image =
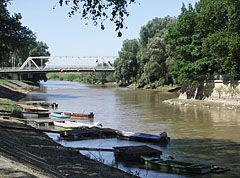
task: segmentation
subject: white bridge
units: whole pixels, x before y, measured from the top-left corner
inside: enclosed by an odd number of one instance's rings
[[[21,73],[40,73],[61,72],[114,72],[115,70],[113,66],[111,65],[113,62],[117,57],[118,56],[43,56],[39,57],[28,57],[26,61],[23,63],[21,67],[15,67],[15,63],[14,61],[12,67],[6,67],[0,68],[0,73],[16,73],[20,74]]]

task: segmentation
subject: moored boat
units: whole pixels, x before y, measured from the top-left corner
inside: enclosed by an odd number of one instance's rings
[[[158,135],[154,135],[145,133],[136,133],[130,132],[118,131],[117,133],[120,137],[131,140],[146,142],[152,142],[165,143],[169,143],[170,141],[170,137],[168,137],[166,132],[161,133],[158,137]]]
[[[62,113],[51,112],[53,113],[49,114],[50,117],[61,118],[69,118],[71,117],[66,115]]]
[[[57,126],[67,128],[88,128],[97,127],[101,127],[101,124],[98,123],[90,124],[78,122],[66,121],[66,120],[64,121],[54,121],[54,125]]]
[[[141,145],[137,146],[129,146],[113,147],[114,151],[115,160],[116,159],[128,161],[136,161],[140,160],[141,156],[149,156],[160,157],[161,154],[162,156],[162,151],[155,149],[145,145]]]
[[[165,160],[158,158],[153,157],[149,157],[141,156],[141,157],[144,161],[145,165],[149,168],[156,168],[159,170],[164,170],[174,172],[181,172],[199,174],[203,174],[210,173],[211,169],[211,165],[205,165],[190,163],[183,162],[179,161],[171,160]]]
[[[92,118],[90,119],[94,118],[94,116],[93,112],[88,113],[90,114],[75,113],[64,112],[64,114],[71,117],[72,118]]]

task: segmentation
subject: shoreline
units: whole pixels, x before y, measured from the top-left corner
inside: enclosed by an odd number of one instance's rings
[[[240,111],[240,102],[232,100],[205,100],[187,99],[183,99],[173,98],[175,99],[171,99],[163,101],[164,104],[173,105],[191,106],[193,107],[197,106],[205,108],[216,109],[225,109],[229,110]]]

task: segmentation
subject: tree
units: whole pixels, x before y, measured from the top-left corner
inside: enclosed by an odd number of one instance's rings
[[[90,20],[88,19],[92,20],[94,25],[98,25],[100,22],[101,29],[103,30],[105,29],[104,25],[104,21],[109,18],[113,23],[115,23],[116,28],[115,31],[117,31],[119,37],[122,36],[121,30],[125,27],[124,21],[125,17],[129,16],[129,12],[127,10],[128,5],[132,4],[136,2],[136,0],[108,0],[104,1],[98,0],[59,0],[60,7],[61,6],[66,5],[70,5],[71,9],[69,13],[69,16],[71,16],[78,12],[81,14],[81,19]]]
[[[11,16],[7,9],[6,8],[9,1],[10,0],[0,0],[0,61],[1,65],[5,66],[9,66],[10,62],[11,62],[11,58],[15,58],[19,59],[18,56],[21,55],[26,52],[29,46],[36,37],[30,29],[22,25],[20,21],[22,17],[21,14],[15,14]],[[19,63],[18,59],[15,64]]]
[[[29,56],[36,56],[34,57],[39,56],[50,56],[50,53],[49,53],[47,44],[41,41],[39,42],[40,41],[35,41],[35,42],[31,44],[29,54]]]
[[[153,83],[157,81],[156,85],[161,85],[168,81],[168,67],[171,65],[173,57],[172,52],[171,54],[170,49],[166,43],[165,37],[168,32],[168,27],[175,26],[176,22],[176,18],[172,18],[168,16],[164,18],[156,18],[150,21],[146,25],[141,28],[140,35],[140,48],[139,52],[137,56],[139,69],[138,73],[139,79],[139,83],[141,83],[141,86]]]
[[[187,10],[183,5],[182,12],[178,18],[177,25],[169,29],[168,41],[173,51],[175,50],[178,55],[171,70],[172,76],[181,83],[198,81],[200,80],[212,78],[212,75],[231,75],[239,77],[240,58],[239,54],[240,44],[239,40],[240,38],[240,10],[238,9],[240,6],[240,1],[218,0],[202,0],[195,5],[195,9],[190,5]]]
[[[142,47],[146,47],[148,42],[148,39],[153,38],[157,33],[159,37],[160,36],[165,36],[163,35],[167,32],[167,28],[177,19],[172,18],[168,16],[164,18],[155,18],[147,23],[145,26],[141,27],[140,34],[140,45],[141,43]]]
[[[130,81],[136,81],[137,71],[138,67],[137,58],[136,58],[139,48],[139,44],[137,40],[135,39],[131,40],[124,40],[121,51],[119,53],[119,57],[115,62],[114,64],[115,68],[115,76],[117,79],[117,81],[121,81],[123,85],[130,83]]]

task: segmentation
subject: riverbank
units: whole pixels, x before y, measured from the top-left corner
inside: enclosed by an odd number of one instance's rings
[[[55,142],[43,133],[29,126],[15,118],[11,117],[8,119],[4,119],[0,117],[0,137],[1,141],[0,148],[0,177],[47,177],[51,178],[55,177],[59,178],[64,177],[104,177],[109,178],[114,176],[120,178],[125,177],[127,178],[136,177],[127,173],[112,167],[103,164],[103,163],[90,159],[76,151],[63,147]],[[36,88],[30,85],[17,81],[1,81],[0,88],[0,96],[1,100],[5,100],[7,98],[16,101],[26,96],[26,93]],[[34,144],[34,148],[30,146]],[[44,144],[44,147],[40,146]]]
[[[17,101],[26,96],[26,94],[38,88],[38,87],[31,85],[28,84],[20,81],[14,80],[0,80],[0,98],[5,98],[10,99],[14,101]]]

